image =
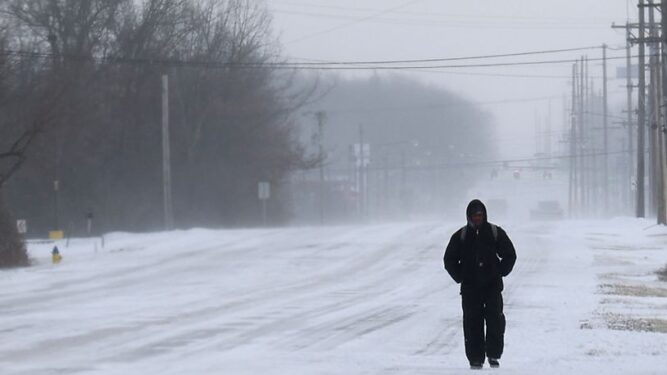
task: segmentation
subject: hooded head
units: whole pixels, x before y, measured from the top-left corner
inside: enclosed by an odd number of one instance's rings
[[[467,208],[466,212],[468,225],[474,228],[476,228],[482,225],[487,222],[487,213],[485,205],[479,200],[475,199],[470,202]]]

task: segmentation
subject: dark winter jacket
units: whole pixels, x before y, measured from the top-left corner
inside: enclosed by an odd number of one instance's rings
[[[447,247],[444,257],[444,265],[446,270],[457,283],[461,283],[461,292],[490,288],[503,291],[503,283],[502,278],[508,275],[512,270],[516,260],[516,253],[513,245],[505,231],[497,226],[497,238],[494,238],[492,227],[487,220],[486,208],[480,200],[473,200],[469,205],[467,211],[468,223],[465,230],[465,236],[462,241],[462,228],[453,234]],[[483,212],[484,218],[482,224],[477,228],[472,224],[471,215],[479,209]]]

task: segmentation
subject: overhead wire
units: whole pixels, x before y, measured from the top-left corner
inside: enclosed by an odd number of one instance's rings
[[[359,61],[333,61],[329,62],[325,61],[309,62],[298,63],[301,65],[312,66],[323,65],[374,65],[397,64],[426,63],[451,61],[474,60],[513,57],[533,55],[551,54],[569,52],[602,49],[602,46],[583,46],[585,47],[564,48],[560,49],[538,50],[519,52],[469,56],[456,57],[438,58],[414,59],[398,60],[381,60]]]
[[[598,17],[552,17],[542,16],[538,18],[529,16],[509,15],[498,15],[500,14],[489,15],[454,13],[430,12],[423,12],[406,10],[399,13],[402,15],[419,15],[442,18],[469,19],[492,20],[502,19],[505,20],[520,20],[540,22],[547,21],[557,21],[561,22],[566,21],[570,22],[577,21],[590,23],[590,21],[608,22],[608,18]],[[367,13],[379,10],[376,8],[369,8],[347,7],[336,5],[331,5],[315,4],[303,2],[280,1],[274,0],[271,2],[279,6],[294,7],[298,9],[308,8],[325,9],[335,11],[342,11],[347,13],[352,12]],[[395,10],[386,13],[397,13]]]
[[[630,152],[637,152],[633,150],[624,150],[620,151],[598,152],[592,152],[575,155],[557,155],[537,157],[508,159],[472,161],[468,161],[441,163],[432,163],[424,165],[414,165],[408,166],[402,165],[372,166],[364,168],[369,171],[392,170],[438,170],[477,167],[484,167],[508,165],[510,167],[515,167],[508,164],[515,163],[523,163],[558,160],[567,160],[577,158],[589,158],[601,156],[620,155],[624,155]],[[644,152],[648,153],[648,150]]]
[[[309,34],[303,36],[292,40],[287,42],[286,44],[290,44],[306,40],[311,39],[318,36],[342,29],[349,26],[376,18],[389,13],[409,6],[425,0],[410,0],[399,5],[376,13],[341,24],[334,27]]]
[[[508,23],[495,23],[487,21],[477,22],[461,21],[460,17],[454,21],[447,21],[434,19],[404,18],[393,18],[384,17],[366,20],[373,23],[393,25],[446,28],[463,28],[508,29],[562,29],[565,25],[569,29],[598,29],[607,27],[606,23],[599,22],[595,23],[587,22],[538,22],[536,19],[531,22],[523,21]],[[356,19],[355,17],[347,15],[343,15],[316,13],[299,10],[282,10],[274,7],[273,13],[331,19]]]
[[[61,57],[75,60],[114,64],[136,64],[157,65],[177,67],[222,68],[258,69],[270,68],[275,69],[302,70],[411,70],[449,69],[524,66],[528,66],[571,63],[575,63],[579,60],[574,58],[564,59],[483,63],[440,65],[399,65],[395,66],[379,65],[318,65],[313,65],[311,63],[275,62],[221,62],[197,60],[163,59],[124,57],[96,57],[68,54],[55,54],[48,52],[36,52],[12,50],[0,51],[0,55],[45,58]],[[627,56],[609,56],[606,60],[616,60],[625,59]],[[589,58],[588,61],[602,61],[604,58]],[[458,61],[466,58],[457,57]],[[479,56],[470,56],[475,59]]]

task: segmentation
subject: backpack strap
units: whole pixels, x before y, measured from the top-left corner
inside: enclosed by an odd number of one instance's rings
[[[498,238],[498,226],[492,223],[488,223],[490,224],[494,240],[495,241],[497,242]],[[460,232],[460,239],[462,243],[465,239],[467,232],[467,225],[463,227],[462,228]]]
[[[491,227],[492,233],[495,241],[497,242],[498,238],[498,228],[495,224],[491,223],[489,223]]]

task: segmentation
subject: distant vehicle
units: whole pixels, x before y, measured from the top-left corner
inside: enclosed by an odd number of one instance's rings
[[[530,218],[533,220],[560,220],[564,218],[564,212],[560,205],[559,201],[553,200],[549,200],[545,201],[539,201],[536,209],[530,210]]]
[[[513,175],[514,178],[518,180],[519,179],[521,178],[521,174],[520,170],[514,170]]]
[[[506,216],[508,209],[508,204],[506,199],[499,198],[495,199],[490,199],[486,202],[489,212],[492,212],[494,216]]]

